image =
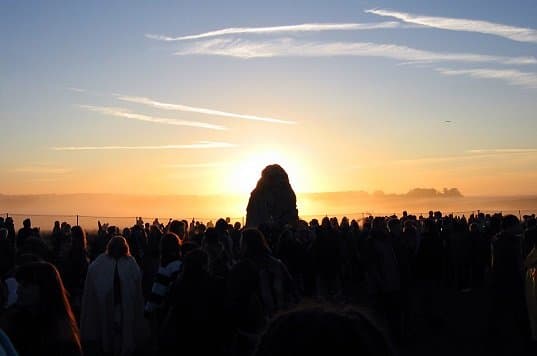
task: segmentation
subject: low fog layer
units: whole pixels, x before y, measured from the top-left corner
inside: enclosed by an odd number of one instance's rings
[[[0,195],[0,213],[13,215],[16,222],[27,216],[33,217],[35,225],[48,230],[54,220],[66,221],[72,224],[76,223],[76,215],[79,215],[79,223],[89,230],[99,219],[127,227],[134,222],[132,217],[141,216],[150,222],[157,216],[164,222],[169,218],[193,219],[205,221],[214,220],[219,217],[229,217],[240,222],[246,214],[245,211],[249,195],[178,195],[156,196],[103,194],[73,194],[71,195]],[[347,215],[352,218],[360,218],[367,214],[380,215],[400,214],[404,210],[414,214],[426,213],[430,210],[440,210],[448,213],[467,214],[479,210],[487,212],[500,211],[520,214],[537,213],[537,196],[497,197],[475,197],[463,196],[457,188],[441,190],[417,188],[405,194],[388,194],[378,191],[371,194],[363,191],[308,193],[297,193],[297,203],[300,215],[304,220],[326,215],[339,216]]]

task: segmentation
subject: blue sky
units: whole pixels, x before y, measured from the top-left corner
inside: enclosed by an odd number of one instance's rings
[[[0,4],[0,113],[3,155],[0,159],[2,193],[120,192],[173,193],[248,191],[254,185],[260,165],[282,159],[300,191],[375,190],[402,192],[417,186],[435,187],[456,186],[469,195],[537,193],[531,186],[537,176],[536,130],[537,88],[537,9],[536,1],[270,1],[213,2],[197,1],[127,2],[5,1]],[[243,33],[178,41],[160,41],[146,35],[177,37],[236,27],[253,28],[308,24],[378,24],[397,23],[393,28],[317,31],[270,31],[263,33]],[[461,19],[490,22],[493,33],[505,26],[529,30],[521,38],[481,32],[488,26],[469,24],[467,31],[438,28],[438,17],[448,18],[448,28]],[[178,105],[294,122],[283,124],[176,109]],[[403,20],[400,14],[429,16],[428,26]],[[184,121],[226,127],[222,131],[184,125]],[[200,149],[187,146],[201,142],[222,143]],[[364,12],[371,9],[390,12],[390,16]],[[236,55],[253,49],[253,58]],[[139,98],[152,99],[153,106],[140,102]],[[63,150],[67,147],[100,149]],[[163,108],[163,104],[175,105],[173,110]],[[129,183],[125,185],[125,173],[130,173]],[[123,95],[137,100],[121,100]]]

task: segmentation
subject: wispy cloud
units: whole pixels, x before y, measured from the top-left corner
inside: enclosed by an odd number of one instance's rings
[[[214,39],[196,42],[175,53],[177,55],[214,55],[227,56],[247,59],[254,58],[281,57],[287,56],[302,57],[356,56],[381,57],[416,63],[447,62],[494,63],[515,65],[536,64],[537,60],[535,57],[510,57],[468,53],[433,52],[392,44],[379,44],[367,42],[306,42],[285,38],[280,39],[261,41],[254,41],[238,39]]]
[[[448,30],[459,31],[475,32],[503,37],[515,41],[537,43],[537,30],[529,28],[518,27],[478,20],[429,16],[419,15],[382,9],[371,9],[364,12],[375,14],[381,16],[393,17],[402,21],[409,23],[436,28]]]
[[[457,161],[476,160],[482,160],[488,158],[493,158],[513,154],[530,154],[537,153],[537,149],[533,148],[496,148],[494,149],[476,149],[466,150],[464,153],[450,156],[445,156],[425,157],[409,159],[402,159],[393,161],[390,163],[401,164],[426,164]]]
[[[533,153],[537,152],[537,148],[496,148],[494,149],[474,149],[466,151],[469,153],[478,154],[506,154],[527,153]]]
[[[59,182],[71,177],[72,176],[68,176],[62,175],[63,176],[46,177],[32,178],[26,179],[23,181],[30,183],[48,183]]]
[[[97,106],[84,105],[80,105],[80,107],[85,109],[107,115],[154,123],[181,126],[185,126],[209,129],[214,130],[226,130],[226,128],[222,126],[203,122],[182,120],[168,118],[156,117],[142,114],[134,113],[122,108],[103,107]]]
[[[59,151],[85,151],[108,150],[169,150],[192,149],[207,149],[232,148],[238,146],[230,143],[222,142],[200,141],[192,144],[170,145],[161,145],[129,146],[118,146],[114,145],[110,146],[75,146],[55,147],[51,147],[52,150]]]
[[[160,102],[149,98],[143,97],[119,96],[118,99],[124,101],[141,104],[160,109],[176,111],[191,112],[219,116],[243,119],[248,120],[259,121],[282,124],[295,124],[295,122],[281,119],[242,114],[197,107],[188,106],[180,104],[175,104]]]
[[[402,159],[393,161],[390,163],[401,164],[423,164],[441,162],[445,162],[462,160],[473,159],[478,158],[478,156],[472,155],[456,155],[452,156],[446,156],[426,157],[407,159]]]
[[[12,169],[11,172],[16,173],[34,174],[59,175],[65,174],[73,171],[71,170],[73,169],[56,167],[36,166],[26,166],[24,167],[20,167]]]
[[[75,87],[68,87],[67,89],[71,91],[82,93],[87,91],[84,89],[79,88]]]
[[[485,68],[465,69],[436,68],[437,71],[444,75],[453,76],[466,75],[475,78],[496,79],[505,81],[511,85],[514,85],[537,89],[537,73],[531,72],[524,72],[512,69],[505,69],[505,70]]]
[[[202,162],[200,163],[189,163],[169,164],[163,165],[163,167],[168,168],[203,168],[222,167],[231,165],[231,162]]]
[[[387,29],[401,27],[401,23],[392,21],[387,22],[373,23],[310,23],[294,25],[275,26],[263,27],[240,27],[226,28],[192,35],[173,37],[155,34],[146,34],[146,38],[163,41],[177,41],[197,39],[207,38],[227,35],[246,34],[268,34],[275,33],[298,32],[342,31],[361,30]]]

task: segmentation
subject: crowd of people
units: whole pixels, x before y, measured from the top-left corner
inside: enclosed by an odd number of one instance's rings
[[[467,217],[430,212],[428,216],[413,216],[403,212],[402,216],[368,217],[360,221],[325,217],[283,226],[268,224],[245,228],[227,219],[220,219],[213,225],[195,221],[170,220],[166,225],[157,220],[147,224],[139,217],[131,227],[122,229],[99,222],[96,233],[88,235],[82,227],[56,222],[50,236],[45,236],[26,219],[18,232],[11,218],[0,218],[0,350],[6,354],[35,355],[172,355],[188,352],[216,355],[255,355],[342,354],[352,350],[361,355],[394,355],[402,352],[412,338],[413,327],[418,323],[433,328],[443,321],[435,304],[439,291],[447,288],[463,294],[476,290],[486,290],[491,299],[489,335],[498,343],[497,353],[530,355],[537,350],[537,225],[535,216],[493,215],[478,214]]]

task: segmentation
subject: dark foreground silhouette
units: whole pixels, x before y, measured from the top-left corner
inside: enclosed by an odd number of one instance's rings
[[[345,349],[364,355],[424,354],[447,354],[535,355],[537,339],[537,228],[535,216],[526,216],[521,221],[513,215],[473,215],[468,217],[444,216],[439,212],[431,212],[429,216],[369,217],[360,222],[326,217],[321,222],[296,220],[294,224],[261,223],[255,228],[244,228],[223,219],[208,227],[200,222],[172,221],[165,225],[156,220],[151,225],[138,219],[132,227],[122,229],[99,223],[97,234],[87,236],[82,227],[56,223],[50,236],[41,236],[28,219],[17,233],[11,219],[0,219],[1,326],[0,343],[5,351],[13,347],[22,355],[55,354],[84,355],[173,355],[185,352],[220,355],[319,354],[341,354]]]

